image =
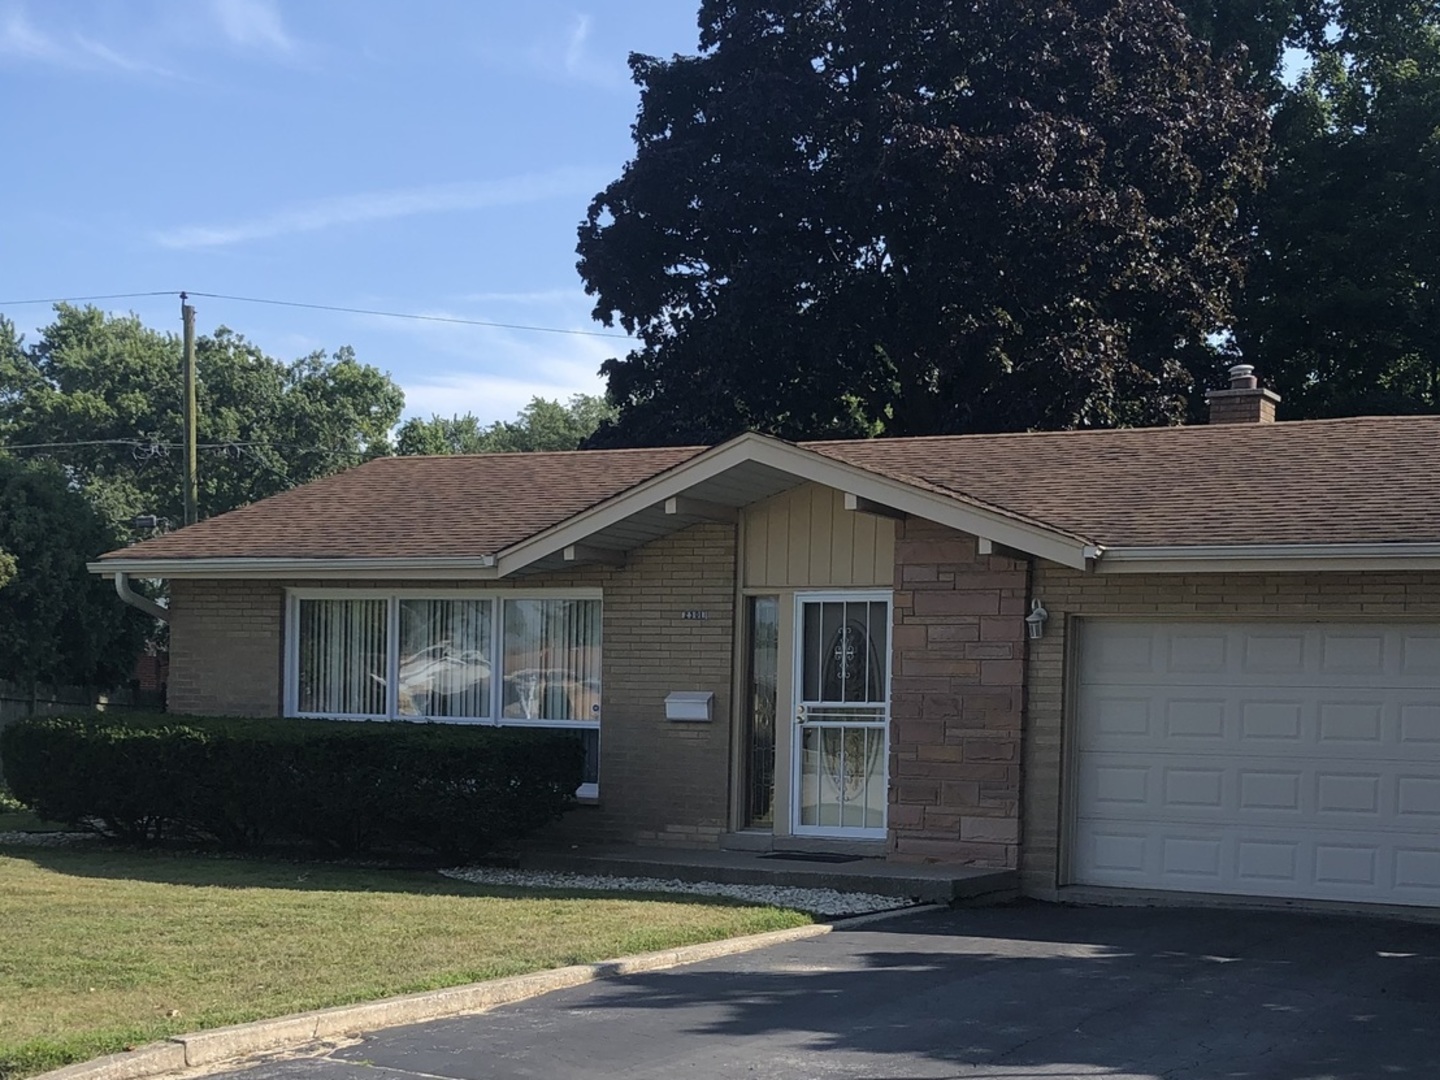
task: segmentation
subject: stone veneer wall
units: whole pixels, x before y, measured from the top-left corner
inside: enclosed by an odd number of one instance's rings
[[[1028,716],[1023,764],[1025,776],[1024,844],[1021,864],[1023,888],[1034,896],[1053,896],[1058,885],[1063,841],[1062,812],[1067,796],[1064,774],[1070,632],[1077,616],[1122,616],[1170,619],[1199,618],[1246,620],[1266,617],[1293,620],[1417,618],[1440,621],[1440,572],[1243,573],[1168,575],[1142,574],[1088,574],[1037,559],[1032,587],[1050,614],[1043,640],[1030,643],[1028,666]]]
[[[692,846],[714,845],[727,829],[734,621],[735,540],[733,527],[702,524],[656,541],[631,553],[626,566],[619,569],[579,568],[569,572],[493,582],[350,582],[356,588],[454,589],[602,587],[604,596],[599,803],[571,812],[554,833],[554,838]],[[285,588],[307,582],[176,580],[171,583],[171,666],[169,707],[173,712],[200,715],[279,716],[282,711]],[[673,723],[664,720],[664,697],[671,690],[713,690],[716,696],[711,724]],[[683,610],[706,610],[707,620],[682,620]]]
[[[902,860],[932,859],[994,867],[1016,868],[1019,856],[1025,645],[1028,569],[1024,561],[996,555],[978,556],[975,537],[911,518],[897,526],[894,604],[889,843],[890,857]]]

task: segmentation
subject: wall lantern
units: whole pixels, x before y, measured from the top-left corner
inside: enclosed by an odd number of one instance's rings
[[[1039,599],[1033,599],[1031,613],[1025,619],[1028,639],[1035,640],[1043,638],[1045,625],[1049,617],[1049,613],[1042,605]]]

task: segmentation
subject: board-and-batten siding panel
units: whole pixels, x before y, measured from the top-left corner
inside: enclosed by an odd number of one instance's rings
[[[894,521],[844,509],[843,492],[817,485],[804,485],[745,509],[745,586],[752,588],[778,588],[885,587],[894,584]]]

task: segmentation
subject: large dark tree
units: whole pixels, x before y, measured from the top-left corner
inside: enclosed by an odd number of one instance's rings
[[[701,6],[699,56],[630,60],[641,95],[634,160],[593,202],[580,232],[579,267],[599,318],[635,333],[640,346],[604,367],[620,419],[599,433],[599,444],[714,440],[748,427],[790,436],[929,433],[1169,422],[1183,415],[1195,358],[1208,365],[1209,339],[1229,326],[1231,293],[1244,267],[1246,235],[1237,207],[1260,183],[1268,123],[1263,103],[1237,65],[1214,59],[1166,0],[1065,0],[1044,4],[927,0],[708,0]]]
[[[1286,91],[1276,111],[1273,180],[1253,209],[1259,240],[1253,270],[1237,311],[1237,347],[1283,395],[1282,416],[1304,417],[1383,413],[1440,412],[1440,4],[1430,0],[1350,0],[1332,5],[1327,34],[1296,39],[1309,50],[1311,65],[1299,82]]]

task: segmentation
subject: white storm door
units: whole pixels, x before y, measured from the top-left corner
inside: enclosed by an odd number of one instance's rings
[[[797,596],[796,631],[792,830],[795,835],[855,839],[883,839],[886,834],[888,729],[889,711],[891,597],[889,592],[845,592]]]

